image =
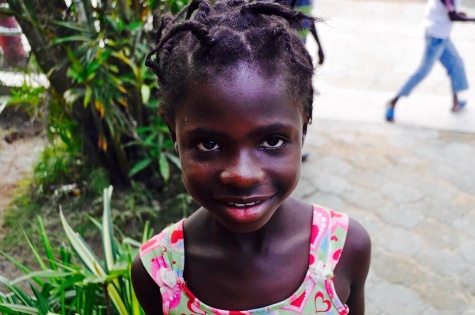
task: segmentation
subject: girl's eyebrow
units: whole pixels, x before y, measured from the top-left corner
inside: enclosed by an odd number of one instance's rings
[[[277,123],[270,124],[258,127],[250,132],[250,136],[257,136],[263,134],[269,134],[275,132],[281,132],[291,130],[294,124],[288,124],[279,122]],[[206,136],[216,137],[221,136],[226,136],[230,130],[229,129],[225,131],[208,129],[208,128],[199,127],[193,129],[187,130],[183,133],[188,134],[198,134]]]
[[[286,131],[292,129],[293,125],[291,124],[287,124],[280,122],[276,123],[275,123],[263,126],[256,129],[251,132],[251,135],[267,134]]]

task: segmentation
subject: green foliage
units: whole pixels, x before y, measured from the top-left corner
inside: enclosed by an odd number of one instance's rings
[[[133,180],[155,182],[160,190],[167,183],[173,170],[179,170],[179,164],[168,136],[168,131],[158,115],[158,100],[154,97],[155,77],[144,65],[145,56],[154,44],[154,32],[163,13],[170,11],[176,14],[186,3],[181,0],[82,0],[69,2],[44,0],[34,0],[29,6],[18,0],[9,0],[10,9],[4,12],[15,15],[31,45],[39,65],[50,80],[51,87],[47,94],[31,90],[26,95],[39,97],[46,100],[48,116],[47,132],[57,145],[61,145],[56,138],[64,142],[68,157],[80,158],[84,160],[82,164],[94,169],[98,167],[107,172],[108,182],[127,187]],[[6,101],[0,100],[0,111]]]
[[[69,152],[67,146],[61,141],[53,139],[52,143],[46,146],[40,156],[40,160],[36,165],[33,172],[34,182],[38,187],[40,193],[46,193],[57,187],[76,182],[80,178],[81,160],[75,156],[80,152]]]
[[[0,275],[0,281],[10,292],[0,294],[0,311],[4,314],[132,314],[143,314],[131,286],[130,270],[133,257],[137,254],[140,243],[124,236],[120,242],[114,235],[111,214],[111,203],[112,188],[104,189],[104,202],[102,222],[93,220],[101,235],[103,258],[99,259],[79,234],[74,231],[66,220],[62,212],[60,214],[62,224],[69,246],[62,244],[57,250],[53,245],[39,216],[37,220],[42,245],[41,250],[31,242],[26,233],[25,237],[39,266],[41,270],[35,271],[27,267],[6,253],[0,250],[0,253],[24,272],[25,275],[11,281]],[[29,282],[31,293],[21,288],[19,284]],[[148,238],[151,233],[147,224],[144,234],[144,238]]]
[[[42,86],[34,86],[24,81],[20,87],[15,87],[11,89],[11,93],[10,97],[5,98],[4,106],[14,106],[12,105],[20,106],[31,118],[37,117],[42,118],[44,114],[45,110],[46,104],[44,96],[45,94],[46,88]]]
[[[149,200],[153,200],[153,197],[147,189],[143,185],[133,182],[131,192],[123,199],[124,208],[116,211],[112,210],[112,215],[113,221],[117,223],[120,226],[127,226],[132,231],[136,231],[139,223],[143,223],[153,218],[157,218],[157,211],[158,205],[154,206],[149,204]]]
[[[168,130],[166,124],[157,116],[156,116],[151,126],[145,126],[137,128],[137,140],[128,144],[131,145],[138,145],[144,148],[144,158],[136,163],[129,172],[129,176],[133,176],[138,173],[148,168],[157,169],[165,182],[168,182],[171,172],[170,167],[170,163],[172,163],[179,169],[181,169],[181,164],[175,153],[171,150],[174,146],[171,140],[168,136]]]
[[[85,109],[91,110],[97,134],[97,148],[107,154],[113,152],[118,162],[114,171],[118,171],[129,177],[133,177],[143,171],[152,172],[166,183],[170,176],[170,163],[176,163],[176,157],[173,152],[171,143],[167,138],[168,131],[157,113],[157,100],[151,97],[156,80],[150,71],[145,67],[144,60],[145,56],[150,49],[147,20],[152,12],[149,8],[159,5],[154,1],[148,4],[142,4],[136,11],[126,10],[120,6],[110,6],[102,10],[102,14],[92,14],[82,21],[60,21],[56,23],[68,30],[68,36],[55,38],[52,43],[66,47],[68,60],[68,76],[75,85],[65,93],[65,100],[71,105],[80,100]],[[179,2],[171,1],[167,4],[174,10],[184,5]]]

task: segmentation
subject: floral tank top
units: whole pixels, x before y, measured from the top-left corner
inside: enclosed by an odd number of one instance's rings
[[[315,313],[348,315],[349,310],[347,306],[341,303],[334,290],[333,271],[338,262],[342,252],[348,228],[348,215],[314,205],[312,229],[310,241],[309,268],[303,282],[295,293],[285,300],[272,305],[250,310],[240,311],[233,311],[217,309],[203,303],[189,290],[183,277],[185,252],[184,245],[183,220],[168,227],[142,245],[140,251],[141,260],[147,271],[160,288],[164,315],[172,314],[233,315],[251,315],[270,314],[274,315],[299,314],[311,314]]]

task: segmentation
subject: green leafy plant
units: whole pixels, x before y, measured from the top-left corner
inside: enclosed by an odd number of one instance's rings
[[[35,86],[29,83],[25,80],[21,86],[11,88],[11,95],[3,98],[3,105],[0,105],[0,113],[2,112],[2,108],[4,108],[7,106],[17,106],[22,108],[24,112],[28,114],[31,119],[39,118],[39,119],[43,118],[46,106],[46,101],[44,97],[47,89],[42,86]]]
[[[11,281],[0,275],[0,281],[10,292],[0,294],[0,313],[7,314],[118,314],[143,314],[131,286],[130,270],[133,257],[137,254],[140,243],[123,235],[121,242],[114,235],[114,230],[111,217],[111,204],[112,186],[104,190],[104,208],[102,222],[90,218],[101,233],[103,258],[99,259],[87,243],[70,226],[61,211],[60,216],[69,246],[62,244],[56,251],[47,235],[41,217],[37,220],[41,238],[42,246],[41,250],[31,242],[26,234],[25,237],[40,267],[39,271],[33,271],[6,253],[1,251],[0,253],[24,272],[25,275]],[[30,293],[18,285],[25,282],[29,283]],[[144,233],[144,239],[148,239],[151,233],[147,224]]]
[[[154,44],[154,38],[161,16],[166,12],[177,13],[186,3],[181,0],[89,0],[67,1],[34,0],[25,2],[21,0],[7,0],[9,9],[0,8],[0,13],[15,16],[28,40],[39,65],[50,81],[50,100],[53,105],[47,109],[55,113],[48,127],[49,132],[59,136],[70,152],[75,152],[78,145],[85,165],[106,169],[110,183],[119,186],[129,186],[132,180],[151,180],[163,187],[169,180],[171,171],[179,165],[165,127],[157,112],[158,100],[153,97],[153,90],[156,83],[154,75],[145,67],[144,57]]]

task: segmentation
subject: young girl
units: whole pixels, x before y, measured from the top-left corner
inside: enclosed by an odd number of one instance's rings
[[[181,161],[184,185],[189,193],[201,207],[191,216],[169,227],[143,244],[132,268],[132,276],[135,292],[146,314],[315,314],[364,314],[364,286],[370,262],[370,240],[364,228],[345,214],[302,202],[290,196],[299,179],[301,164],[301,150],[311,118],[313,97],[312,78],[313,68],[310,56],[302,43],[289,25],[307,21],[308,17],[278,3],[235,0],[220,2],[211,8],[204,0],[195,0],[175,18],[164,17],[157,48],[148,55],[147,64],[157,74],[162,102],[161,113],[167,124]]]

